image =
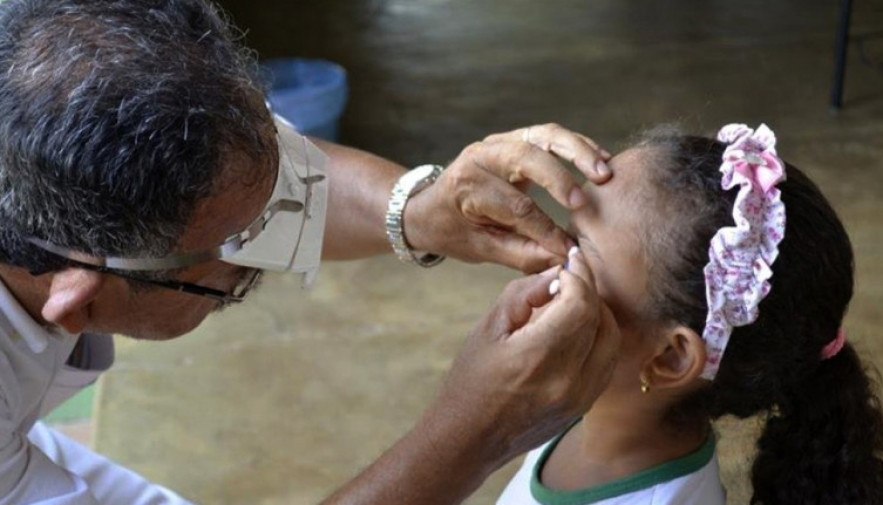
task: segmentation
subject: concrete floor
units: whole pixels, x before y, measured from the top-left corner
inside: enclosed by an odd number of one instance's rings
[[[851,53],[844,110],[835,116],[827,110],[836,10],[835,2],[815,0],[725,2],[529,0],[338,0],[287,2],[228,0],[225,4],[241,27],[248,30],[247,41],[267,57],[287,55],[322,57],[338,61],[350,70],[352,102],[343,122],[344,141],[410,165],[451,160],[464,145],[488,133],[553,120],[590,135],[612,150],[624,146],[631,132],[661,122],[679,121],[698,132],[712,133],[725,122],[769,123],[780,137],[780,153],[815,178],[847,223],[857,254],[857,293],[845,328],[872,364],[883,365],[883,242],[883,76]],[[213,318],[193,334],[169,344],[119,342],[118,366],[105,377],[99,397],[95,443],[97,449],[204,504],[313,504],[365,466],[409,428],[430,400],[462,337],[513,274],[497,267],[448,264],[426,272],[398,265],[391,257],[361,262],[325,265],[313,292],[301,293],[295,278],[271,277],[251,302]],[[757,422],[721,423],[721,453],[733,503],[745,503],[749,491],[736,476],[744,471]],[[883,30],[883,2],[855,2],[854,33],[869,34]],[[492,479],[469,503],[492,503],[514,468],[510,466]],[[868,38],[865,49],[877,63],[883,62],[883,38]]]

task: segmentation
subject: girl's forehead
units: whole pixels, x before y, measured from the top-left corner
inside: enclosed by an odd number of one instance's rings
[[[624,150],[616,154],[610,161],[611,166],[618,168],[628,177],[639,175],[650,168],[654,154],[651,149],[639,147],[633,147]]]
[[[654,205],[647,192],[652,186],[648,180],[648,162],[653,159],[642,149],[630,149],[620,153],[608,162],[614,177],[602,185],[586,184],[586,189],[590,202],[585,208],[575,211],[571,216],[571,226],[592,258],[591,267],[595,270],[602,296],[620,317],[633,318],[643,304],[643,294],[647,291],[648,265],[645,242],[650,234],[653,220],[649,215]]]
[[[584,187],[590,195],[596,195],[600,205],[619,204],[627,204],[631,208],[649,205],[650,198],[647,192],[652,186],[650,182],[654,154],[645,148],[629,148],[615,155],[608,163],[613,175],[609,181],[599,187],[588,181]]]

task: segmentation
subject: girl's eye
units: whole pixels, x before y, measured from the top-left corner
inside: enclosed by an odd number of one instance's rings
[[[585,234],[579,233],[577,242],[584,254],[588,255],[599,260],[604,261],[601,257],[597,248],[592,240]]]

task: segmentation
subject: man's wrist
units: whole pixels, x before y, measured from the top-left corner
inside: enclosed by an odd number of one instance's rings
[[[427,235],[427,226],[424,225],[426,216],[427,196],[430,192],[428,189],[415,195],[409,199],[404,209],[402,219],[406,239],[408,244],[413,250],[422,251],[430,251],[434,248]]]
[[[460,503],[477,490],[487,478],[505,462],[505,451],[500,451],[491,424],[484,427],[457,416],[448,408],[437,404],[424,414],[412,430],[359,476],[323,503],[323,505],[380,505],[420,503],[426,505],[451,505]]]
[[[428,409],[412,431],[414,435],[420,437],[429,445],[434,448],[435,453],[454,468],[463,468],[461,478],[475,478],[476,488],[489,476],[511,459],[509,441],[502,438],[499,423],[489,421],[488,416],[466,415],[456,409],[439,404]]]

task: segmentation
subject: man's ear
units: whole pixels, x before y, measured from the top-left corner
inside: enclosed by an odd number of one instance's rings
[[[95,299],[103,286],[104,276],[96,272],[77,268],[69,268],[53,274],[50,286],[48,299],[42,307],[41,314],[47,322],[61,327],[71,334],[78,334],[82,332],[89,322],[90,311],[89,306]]]
[[[704,341],[696,332],[685,326],[678,325],[666,330],[659,342],[654,356],[647,362],[642,371],[642,379],[653,389],[660,389],[679,388],[687,385],[700,376],[704,368],[706,359],[706,349]]]

